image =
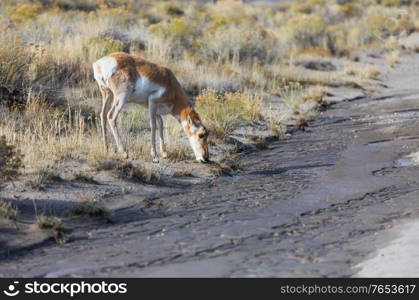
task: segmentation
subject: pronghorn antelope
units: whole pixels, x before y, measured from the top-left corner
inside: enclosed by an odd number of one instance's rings
[[[196,159],[201,162],[208,162],[209,156],[207,141],[208,131],[203,125],[198,114],[191,105],[184,91],[171,70],[140,58],[123,53],[114,53],[100,59],[93,63],[94,77],[98,84],[102,95],[101,123],[104,147],[107,151],[108,145],[106,135],[106,125],[108,121],[118,149],[123,159],[128,157],[120,138],[116,121],[119,114],[125,103],[132,102],[148,107],[150,119],[151,133],[151,154],[154,162],[159,162],[156,150],[156,124],[159,128],[160,151],[163,158],[167,157],[164,140],[162,115],[171,114],[179,121],[188,138]]]

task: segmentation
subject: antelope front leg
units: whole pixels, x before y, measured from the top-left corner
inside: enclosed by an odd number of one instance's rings
[[[160,151],[162,158],[166,158],[168,157],[168,153],[167,155],[164,139],[164,126],[163,119],[161,115],[157,115],[157,121],[159,129],[160,148]]]
[[[156,148],[156,121],[157,117],[156,113],[157,109],[156,105],[153,101],[149,101],[149,113],[150,117],[151,137],[151,152],[152,160],[155,164],[159,162],[157,155]]]

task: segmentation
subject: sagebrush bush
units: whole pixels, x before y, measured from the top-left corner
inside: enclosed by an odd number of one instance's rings
[[[342,12],[345,16],[349,17],[353,17],[358,16],[362,14],[362,7],[355,3],[345,3],[339,7],[340,12]]]
[[[285,37],[286,43],[297,50],[303,50],[309,48],[317,47],[328,48],[328,41],[329,37],[327,31],[327,24],[321,16],[313,15],[305,15],[301,16],[296,16],[290,19],[287,23],[284,30]]]
[[[378,41],[382,41],[397,32],[397,24],[394,19],[381,15],[370,15],[361,19],[359,23],[355,26],[353,26],[351,31],[349,35],[349,38],[353,46],[361,46],[369,44]]]
[[[210,9],[210,17],[215,25],[217,23],[220,25],[228,24],[233,25],[240,27],[247,27],[250,25],[254,24],[254,20],[247,10],[246,10],[241,1],[230,0],[228,1],[217,1],[216,5]]]
[[[186,20],[182,17],[172,19],[170,22],[161,22],[157,24],[154,24],[149,27],[149,32],[151,35],[163,40],[170,44],[174,54],[180,55],[184,48],[188,49],[191,48],[193,39],[193,32],[192,27],[188,25]]]
[[[124,44],[122,41],[116,40],[110,37],[94,37],[87,40],[84,45],[84,51],[86,56],[88,60],[93,61],[98,59],[106,55],[110,54],[114,52],[120,52],[124,50]]]
[[[0,94],[4,94],[1,96],[13,96],[18,93],[27,86],[27,71],[31,62],[32,56],[25,48],[24,44],[16,32],[3,27],[1,27],[2,33],[0,40]]]
[[[206,90],[196,98],[196,102],[197,108],[203,120],[204,124],[210,128],[210,130],[220,137],[225,137],[232,133],[237,126],[241,124],[248,124],[257,120],[260,118],[261,102],[260,97],[253,95],[242,93],[233,93],[229,92],[223,93],[219,93],[214,90]]]
[[[222,61],[234,59],[238,61],[241,61],[249,59],[256,59],[268,62],[275,58],[275,41],[273,36],[261,28],[256,27],[251,29],[240,28],[233,26],[221,26],[215,31],[209,31],[205,33],[200,43],[201,52],[207,57],[216,60],[220,60]]]
[[[42,6],[39,4],[21,4],[23,5],[11,6],[6,9],[6,14],[10,19],[12,22],[17,23],[22,23],[26,21],[31,20],[37,17],[43,10]]]

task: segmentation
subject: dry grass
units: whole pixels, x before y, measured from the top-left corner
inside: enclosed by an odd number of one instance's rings
[[[380,68],[378,66],[374,65],[368,65],[350,64],[346,64],[343,69],[342,72],[343,74],[348,76],[354,79],[354,81],[358,83],[360,86],[364,85],[366,81],[371,80],[377,80],[381,72]]]
[[[319,105],[323,105],[325,96],[327,95],[329,90],[327,87],[320,85],[313,85],[315,86],[310,86],[310,87],[306,89],[305,94],[304,96],[306,101],[313,101],[319,104]]]
[[[19,174],[19,169],[23,166],[22,161],[22,156],[20,151],[16,150],[14,146],[7,143],[5,136],[0,136],[0,179],[5,180],[11,179],[12,178]]]
[[[61,244],[65,243],[69,241],[69,237],[64,233],[64,229],[65,229],[61,219],[57,217],[53,216],[46,216],[42,215],[37,217],[37,225],[39,229],[50,231],[52,234],[56,242]]]
[[[228,92],[224,93],[219,93],[214,90],[206,90],[196,98],[196,105],[206,126],[218,137],[227,137],[238,126],[242,124],[247,124],[259,120],[262,102],[260,96],[242,93],[232,93]]]
[[[8,109],[4,108],[0,113],[2,116],[2,121],[0,124],[0,134],[5,136],[7,140],[16,145],[21,151],[24,156],[24,164],[31,167],[44,167],[45,162],[49,164],[63,161],[67,159],[80,159],[81,155],[80,150],[84,149],[93,151],[97,150],[98,144],[92,143],[90,136],[97,134],[93,124],[88,124],[89,121],[83,116],[81,110],[76,111],[69,108],[63,110],[52,107],[41,98],[29,98],[23,110],[17,109]]]
[[[136,182],[149,183],[158,183],[160,180],[160,174],[156,170],[151,167],[141,166],[136,166],[130,162],[126,162],[118,161],[115,167],[114,171],[117,177],[121,179],[128,180]]]
[[[17,218],[18,210],[15,208],[13,208],[10,202],[8,202],[1,200],[0,203],[0,217],[3,218],[15,221]]]
[[[110,214],[109,213],[104,207],[98,205],[97,203],[98,202],[93,199],[82,199],[81,203],[72,208],[69,213],[72,216],[79,216],[98,217],[106,217]]]
[[[298,83],[291,83],[288,85],[284,86],[280,92],[281,99],[285,102],[286,105],[293,109],[298,109],[298,108],[304,101],[304,90],[302,86],[297,82]]]
[[[85,183],[95,184],[96,182],[91,175],[85,172],[76,172],[71,176],[71,180],[74,181]]]
[[[48,166],[36,170],[34,173],[30,174],[31,175],[31,179],[27,180],[25,183],[26,186],[31,188],[32,189],[37,190],[41,190],[45,189],[48,184],[48,183],[61,180],[61,178],[56,169],[52,167]]]
[[[166,146],[167,156],[168,161],[177,162],[190,159],[194,158],[191,156],[193,156],[189,147],[189,146],[183,143],[169,143],[167,147]]]
[[[298,111],[301,105],[309,101],[314,102],[316,106],[320,106],[324,104],[324,98],[328,92],[328,88],[324,86],[320,85],[315,85],[307,87],[303,87],[302,85],[297,82],[291,82],[283,87],[280,92],[280,97],[288,107],[294,111]]]
[[[387,54],[385,58],[390,67],[395,67],[395,66],[400,60],[400,51],[398,50],[393,50]]]

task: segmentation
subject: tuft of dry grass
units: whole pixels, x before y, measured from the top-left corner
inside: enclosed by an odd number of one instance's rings
[[[344,75],[350,76],[354,78],[360,85],[363,85],[363,82],[370,79],[377,80],[381,72],[379,67],[374,65],[364,65],[346,64],[343,69],[342,71]]]
[[[376,14],[378,15],[367,15],[362,18],[357,25],[352,28],[348,36],[348,41],[354,45],[359,46],[370,44],[376,42],[380,42],[384,40],[397,33],[397,23],[394,19],[389,16]]]
[[[79,182],[86,183],[95,184],[96,182],[91,175],[85,172],[77,172],[73,174],[72,175],[70,180]]]
[[[6,180],[10,179],[18,174],[21,167],[23,167],[22,160],[22,156],[20,151],[16,150],[15,146],[8,144],[6,140],[5,136],[0,136],[0,179]]]
[[[98,205],[97,202],[93,199],[82,199],[81,203],[72,208],[69,213],[72,216],[79,216],[100,217],[105,217],[109,216],[109,211],[108,211],[103,207]]]
[[[35,190],[41,190],[45,189],[48,183],[61,180],[61,178],[56,169],[50,166],[45,166],[47,167],[42,167],[34,172],[35,173],[31,174],[31,179],[25,182],[25,185]]]
[[[393,50],[387,54],[385,58],[387,62],[391,68],[394,68],[396,64],[400,61],[400,51],[398,50]]]
[[[42,215],[37,217],[37,225],[39,229],[51,231],[56,242],[61,244],[65,243],[69,241],[69,237],[64,233],[64,229],[65,229],[61,219],[57,217],[53,216],[46,216]]]
[[[56,231],[61,231],[65,228],[64,227],[60,218],[52,216],[44,216],[42,215],[37,218],[37,224],[40,229],[52,229]]]
[[[17,218],[18,210],[15,208],[13,208],[10,202],[8,202],[1,200],[0,203],[0,217],[15,221]]]
[[[328,92],[328,88],[324,86],[320,85],[315,85],[307,88],[305,92],[304,97],[305,101],[313,101],[319,105],[319,106],[324,105],[324,99]]]
[[[283,100],[286,105],[293,109],[298,109],[299,106],[305,101],[304,96],[304,88],[297,82],[294,83],[292,82],[283,87],[280,92],[281,99]]]
[[[118,161],[115,167],[114,171],[118,178],[131,181],[145,183],[158,183],[160,180],[160,174],[151,167],[141,166],[143,167],[136,166],[130,162]]]
[[[192,158],[191,154],[192,154],[190,149],[188,145],[187,145],[183,143],[179,142],[177,143],[169,143],[167,147],[166,148],[167,154],[167,158],[168,160],[173,162],[177,162],[190,159]]]
[[[324,20],[321,16],[313,15],[297,15],[289,20],[284,28],[285,34],[285,38],[288,43],[293,46],[295,50],[302,50],[310,48],[321,47],[319,48],[327,49],[328,45],[328,40],[329,38],[326,30],[327,26]]]
[[[260,96],[244,93],[230,93],[232,92],[219,93],[214,90],[206,90],[196,98],[196,105],[204,123],[217,137],[225,137],[231,134],[236,127],[242,124],[248,124],[257,121],[260,117],[262,101]]]

